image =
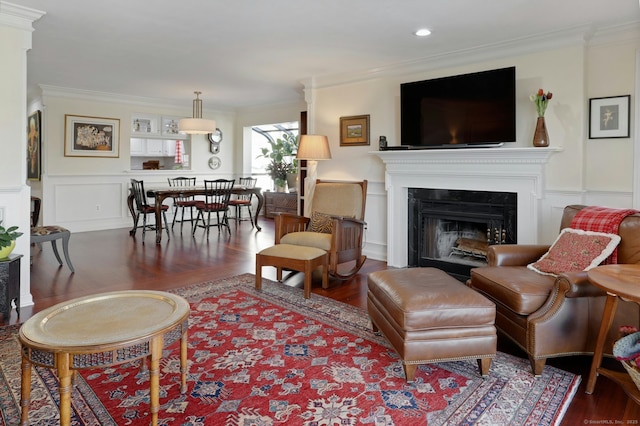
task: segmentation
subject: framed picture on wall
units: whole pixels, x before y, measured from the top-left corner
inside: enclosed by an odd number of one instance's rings
[[[358,116],[340,117],[340,146],[351,146],[368,145],[370,144],[369,135],[369,115],[362,115]]]
[[[27,141],[27,178],[30,180],[40,180],[41,176],[41,112],[39,110],[28,116]]]
[[[592,98],[589,101],[589,139],[618,138],[630,138],[630,95],[612,97]]]
[[[65,116],[65,156],[86,157],[100,157],[115,158],[119,157],[119,119],[68,115]]]

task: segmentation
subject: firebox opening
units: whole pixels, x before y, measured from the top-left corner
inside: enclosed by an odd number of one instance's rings
[[[409,188],[409,266],[428,266],[437,267],[464,281],[469,277],[471,268],[486,265],[486,255],[489,245],[495,244],[516,243],[516,222],[517,194],[500,192],[471,191]]]

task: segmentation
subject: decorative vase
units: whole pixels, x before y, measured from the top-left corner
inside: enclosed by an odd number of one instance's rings
[[[11,253],[14,249],[16,244],[16,240],[12,240],[9,246],[4,247],[0,248],[0,259],[6,259]]]
[[[538,117],[534,134],[533,141],[533,146],[538,147],[549,147],[549,137],[547,131],[544,117]]]

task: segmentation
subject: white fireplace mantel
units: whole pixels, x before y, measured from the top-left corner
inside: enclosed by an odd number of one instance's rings
[[[385,185],[387,192],[387,262],[390,267],[405,267],[408,263],[408,188],[418,188],[511,192],[517,194],[517,243],[532,244],[538,241],[540,209],[539,200],[543,198],[545,165],[553,153],[561,150],[557,148],[476,148],[470,149],[410,150],[396,151],[382,151],[370,152],[380,157],[385,164]]]

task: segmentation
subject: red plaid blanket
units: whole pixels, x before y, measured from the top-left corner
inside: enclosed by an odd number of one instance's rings
[[[618,234],[619,226],[623,219],[628,216],[638,212],[637,210],[631,209],[618,209],[595,206],[588,206],[578,212],[572,221],[571,228],[588,231],[608,233],[613,234]],[[617,247],[609,258],[604,261],[603,264],[617,264]]]

